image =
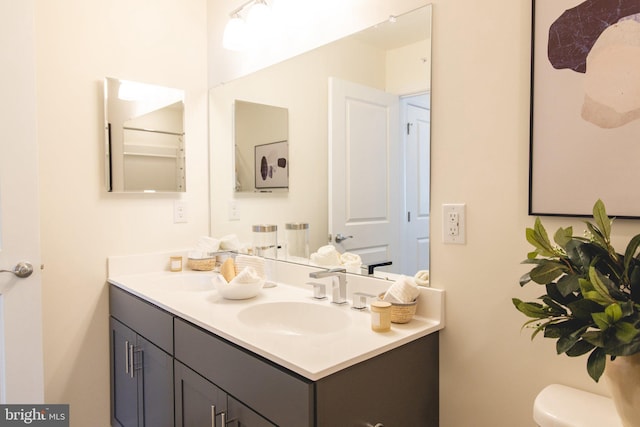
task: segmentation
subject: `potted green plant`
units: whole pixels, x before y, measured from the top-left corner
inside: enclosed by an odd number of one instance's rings
[[[640,234],[630,239],[624,254],[617,253],[610,240],[612,220],[608,217],[603,202],[599,199],[593,207],[593,222],[585,221],[587,229],[584,235],[575,237],[572,227],[558,228],[551,241],[539,218],[535,220],[534,227],[526,229],[526,238],[535,248],[522,263],[534,265],[532,269],[521,277],[520,286],[533,282],[544,287],[544,293],[536,302],[524,302],[516,298],[512,300],[516,308],[530,319],[522,326],[533,328],[532,339],[542,332],[544,337],[556,339],[556,353],[574,357],[589,354],[587,361],[587,372],[597,382],[605,370],[608,356],[611,361],[622,356],[632,356],[640,362],[640,256],[638,252],[640,244]],[[635,369],[640,376],[640,364],[635,363]]]

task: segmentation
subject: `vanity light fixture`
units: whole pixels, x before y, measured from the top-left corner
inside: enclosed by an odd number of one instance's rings
[[[230,19],[225,28],[223,39],[223,47],[228,50],[241,51],[250,47],[258,41],[263,40],[269,36],[268,32],[268,28],[272,20],[270,7],[265,0],[249,0],[230,13]],[[246,11],[246,17],[241,16]]]
[[[226,49],[236,51],[240,51],[245,49],[247,44],[247,32],[246,23],[242,17],[239,14],[231,15],[231,18],[225,27],[223,39],[223,47]]]

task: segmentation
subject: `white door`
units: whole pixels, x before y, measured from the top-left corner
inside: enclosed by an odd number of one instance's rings
[[[333,242],[340,252],[347,251],[359,254],[365,264],[392,261],[395,267],[400,261],[399,255],[401,199],[401,160],[399,147],[399,100],[398,96],[365,86],[331,78],[329,84],[329,231],[334,238]],[[353,236],[341,242],[335,240],[336,235]]]
[[[404,188],[405,199],[404,228],[402,244],[404,253],[402,271],[408,273],[429,269],[429,249],[430,231],[429,226],[430,204],[430,110],[429,95],[426,94],[403,99],[402,103],[406,120],[405,145],[405,179]]]
[[[4,58],[0,91],[2,95],[0,103],[0,269],[12,270],[21,261],[30,261],[36,268],[30,277],[21,279],[10,273],[0,273],[0,402],[20,404],[44,404],[43,379],[41,289],[39,231],[38,184],[36,127],[36,109],[34,0],[0,1],[0,55]]]

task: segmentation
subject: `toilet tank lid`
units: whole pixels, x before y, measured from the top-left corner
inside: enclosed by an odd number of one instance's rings
[[[534,403],[534,420],[540,427],[623,427],[617,413],[613,401],[609,398],[559,384],[553,384],[544,388],[537,396]]]

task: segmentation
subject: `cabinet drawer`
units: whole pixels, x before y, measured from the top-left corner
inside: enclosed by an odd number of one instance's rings
[[[313,409],[313,384],[287,372],[276,366],[210,333],[180,319],[175,318],[175,357],[182,362],[260,414],[278,425],[296,427],[313,425],[314,416]]]
[[[109,289],[110,297],[110,314],[114,317],[157,346],[161,348],[166,352],[173,355],[173,316],[167,312],[111,284]]]

